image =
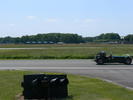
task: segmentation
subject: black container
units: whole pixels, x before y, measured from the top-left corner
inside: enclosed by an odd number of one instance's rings
[[[34,74],[30,75],[24,75],[24,80],[21,85],[23,85],[21,86],[25,89],[23,91],[24,99],[40,99],[55,98],[66,98],[68,95],[68,90],[67,86],[69,82],[67,78],[67,75],[55,75],[39,74]]]

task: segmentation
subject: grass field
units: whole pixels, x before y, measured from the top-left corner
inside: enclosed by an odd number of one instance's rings
[[[43,48],[48,47],[48,48],[55,47],[133,47],[133,45],[131,44],[103,44],[89,43],[84,43],[80,44],[0,44],[0,48],[38,48],[38,47],[40,48],[43,47],[41,48],[45,47]]]
[[[133,91],[129,90],[119,86],[108,83],[104,81],[102,81],[98,79],[89,78],[81,76],[75,75],[68,75],[68,78],[70,82],[69,87],[69,96],[70,98],[64,100],[133,100]],[[37,73],[37,72],[19,71],[0,71],[0,100],[15,100],[15,96],[20,93],[22,93],[22,89],[20,85],[21,82],[24,74],[26,74]]]
[[[19,48],[17,49],[0,49],[0,59],[93,59],[96,54],[100,51],[105,50],[103,51],[107,51],[107,53],[112,53],[114,55],[118,55],[131,54],[129,55],[133,56],[133,45],[115,44],[116,45],[108,44],[64,44],[60,45],[54,44],[48,45],[47,43],[46,45],[42,44],[43,45],[39,44],[35,45],[36,44],[31,45],[27,44],[23,45],[19,45],[11,44],[9,45],[0,45],[0,48]],[[29,49],[20,49],[22,48],[31,48]]]

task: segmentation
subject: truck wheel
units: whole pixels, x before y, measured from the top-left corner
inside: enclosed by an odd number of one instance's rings
[[[127,58],[125,62],[125,64],[130,65],[132,63],[132,59],[128,58]]]
[[[102,59],[98,59],[97,62],[98,65],[103,65],[104,63]]]

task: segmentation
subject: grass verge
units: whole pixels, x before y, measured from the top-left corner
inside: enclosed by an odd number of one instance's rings
[[[72,44],[70,45],[63,45],[59,47],[59,45],[53,45],[53,47],[42,48],[34,49],[35,48],[27,49],[0,49],[0,59],[93,59],[96,54],[100,51],[106,51],[108,53],[113,53],[111,54],[116,55],[123,56],[124,54],[128,54],[132,56],[133,56],[133,46],[131,45],[101,45],[102,44],[96,45],[97,44],[93,45],[86,45],[82,44],[82,45],[77,44],[77,46],[73,44],[73,48],[72,45]],[[39,46],[38,44],[37,46]],[[42,46],[41,44],[40,46]]]
[[[129,90],[119,86],[108,83],[104,81],[98,80],[100,79],[89,78],[77,75],[68,75],[69,81],[70,81],[69,88],[69,95],[73,98],[66,99],[69,100],[133,100],[133,91]],[[18,93],[22,93],[22,89],[20,85],[21,82],[24,74],[27,74],[36,73],[38,72],[21,71],[0,71],[0,100],[14,100],[16,94],[17,95]]]
[[[108,53],[112,53],[114,55],[123,56],[121,55],[127,54],[131,54],[129,55],[133,56],[133,45],[129,45],[115,44],[116,45],[108,44],[72,44],[56,45],[58,44],[44,45],[39,44],[37,45],[17,45],[13,44],[11,45],[0,45],[0,48],[4,47],[7,48],[12,48],[19,47],[16,49],[0,49],[0,59],[93,59],[96,54],[100,51],[106,51]],[[31,49],[26,49],[26,48],[30,48]],[[24,49],[21,49],[22,48]]]

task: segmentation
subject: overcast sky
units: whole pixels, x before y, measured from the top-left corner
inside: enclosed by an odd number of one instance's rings
[[[14,37],[18,36],[35,34],[40,33],[55,32],[76,33],[83,36],[95,36],[101,34],[99,33],[114,32],[120,33],[120,35],[125,35],[133,33],[133,0],[0,0],[0,37],[7,36],[14,36]]]

